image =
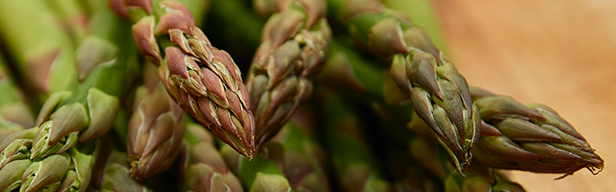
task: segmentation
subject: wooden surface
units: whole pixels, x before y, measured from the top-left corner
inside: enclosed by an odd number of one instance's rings
[[[553,180],[562,175],[548,174],[534,174],[515,171],[511,173],[513,179],[521,183],[529,191],[545,191],[572,192],[616,191],[616,171],[613,166],[616,161],[616,132],[614,125],[616,116],[616,1],[600,0],[520,0],[516,1],[464,0],[433,0],[448,48],[449,57],[471,84],[478,85],[498,93],[512,96],[523,102],[537,102],[546,104],[555,109],[581,132],[607,163],[603,172],[595,176],[586,170],[581,170],[572,176],[559,180]]]

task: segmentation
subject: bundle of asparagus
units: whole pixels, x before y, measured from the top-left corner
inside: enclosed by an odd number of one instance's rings
[[[465,79],[436,47],[427,32],[411,22],[404,14],[391,10],[377,0],[253,0],[212,0],[212,16],[217,22],[205,19],[211,2],[202,0],[38,0],[26,1],[0,0],[0,64],[5,68],[0,77],[0,191],[328,191],[525,191],[522,186],[508,179],[503,170],[520,170],[538,173],[556,173],[570,175],[585,167],[595,174],[602,170],[604,162],[584,137],[552,109],[540,104],[523,105],[512,98],[469,87]],[[251,61],[246,71],[241,71],[233,60]],[[247,47],[239,46],[229,39],[244,40]],[[209,33],[220,29],[245,31]],[[235,47],[228,52],[215,47]],[[233,53],[255,50],[251,55]]]

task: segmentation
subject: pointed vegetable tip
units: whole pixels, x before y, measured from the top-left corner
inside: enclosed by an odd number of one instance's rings
[[[477,159],[486,164],[496,168],[513,169],[544,173],[565,173],[563,177],[572,174],[582,168],[586,168],[594,174],[602,172],[604,161],[590,146],[584,137],[578,132],[554,110],[542,104],[531,104],[525,105],[509,97],[496,95],[480,89],[473,89],[475,102],[479,108],[483,119],[490,127],[498,130],[502,134],[490,136],[482,136],[476,149]]]

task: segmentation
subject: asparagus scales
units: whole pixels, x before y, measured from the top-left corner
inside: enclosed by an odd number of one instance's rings
[[[56,93],[51,96],[41,110],[35,124],[36,128],[26,130],[11,135],[13,140],[6,140],[2,143],[22,143],[22,150],[14,151],[7,151],[7,147],[2,147],[3,153],[12,153],[14,157],[5,165],[0,167],[0,171],[19,172],[14,169],[15,162],[26,162],[28,167],[23,173],[23,180],[16,187],[22,186],[23,191],[36,191],[44,188],[55,189],[84,191],[88,187],[93,161],[96,157],[97,142],[92,140],[106,133],[110,128],[114,120],[119,103],[118,98],[122,96],[124,85],[131,82],[125,82],[128,67],[136,64],[137,51],[131,41],[126,41],[126,34],[114,29],[129,28],[128,23],[124,23],[117,18],[103,6],[96,12],[102,16],[97,22],[95,33],[86,39],[80,47],[87,47],[88,54],[108,54],[112,56],[111,62],[102,65],[98,62],[91,62],[86,78],[82,80],[74,77],[70,91]],[[79,141],[80,145],[75,146]]]
[[[22,1],[2,0],[0,3],[0,12],[3,14],[0,17],[0,44],[7,49],[5,53],[6,61],[7,73],[24,92],[28,98],[27,102],[32,106],[33,110],[38,110],[41,104],[48,95],[52,93],[65,90],[68,87],[72,77],[75,73],[75,48],[70,39],[61,27],[48,20],[54,17],[52,11],[47,8],[44,2],[39,0],[33,1]],[[46,95],[41,98],[37,95]]]
[[[529,104],[525,105],[507,96],[500,96],[478,88],[472,87],[471,91],[473,98],[479,107],[484,123],[482,127],[482,136],[473,152],[477,156],[477,160],[493,167],[505,169],[513,169],[544,173],[565,173],[563,177],[572,174],[582,168],[586,168],[593,174],[598,174],[604,168],[604,161],[587,142],[583,136],[579,133],[553,109],[541,104]]]
[[[398,86],[411,97],[415,111],[429,124],[439,142],[446,148],[450,155],[451,161],[460,172],[465,165],[469,164],[472,155],[470,151],[479,137],[479,130],[480,120],[476,107],[472,102],[466,81],[463,76],[459,74],[453,65],[444,59],[441,52],[434,46],[427,33],[420,27],[411,24],[409,20],[400,14],[386,8],[381,2],[374,0],[328,0],[330,11],[335,19],[347,26],[349,33],[358,44],[367,48],[376,55],[391,59],[390,72]]]
[[[186,150],[185,149],[184,176],[184,186],[186,191],[205,192],[227,191],[238,192],[243,191],[241,183],[233,172],[229,168],[223,159],[223,157],[215,147],[213,137],[202,126],[195,124],[188,124],[184,142]]]
[[[254,155],[254,118],[250,109],[249,95],[241,77],[241,73],[228,53],[213,47],[203,32],[195,24],[195,19],[193,15],[184,5],[176,1],[163,1],[159,3],[152,3],[152,0],[130,1],[109,0],[113,10],[119,15],[130,17],[136,22],[132,29],[134,39],[143,55],[149,60],[160,68],[161,79],[171,97],[177,102],[199,122],[211,129],[216,136],[242,154],[250,158]],[[172,45],[164,47],[165,58],[163,59],[160,47],[166,44],[158,41],[154,36],[169,35]]]
[[[302,101],[308,98],[312,91],[312,84],[308,78],[320,70],[324,66],[327,51],[331,37],[331,30],[326,19],[326,4],[324,0],[296,0],[288,1],[280,0],[270,1],[258,0],[253,4],[257,12],[264,16],[270,16],[263,29],[262,42],[255,54],[247,78],[247,86],[250,93],[251,107],[255,115],[256,127],[256,144],[258,148],[274,137],[291,116]]]
[[[342,103],[341,99],[332,94],[324,96],[324,103],[327,107],[326,122],[326,140],[328,153],[333,161],[332,163],[336,179],[340,184],[343,190],[351,192],[368,191],[392,191],[393,187],[388,181],[384,179],[383,174],[378,165],[377,160],[373,157],[361,135],[359,121],[349,109]]]
[[[128,131],[129,138],[127,145],[127,149],[131,163],[130,175],[139,180],[159,174],[166,170],[172,164],[179,153],[185,128],[184,121],[184,112],[168,95],[165,91],[163,86],[159,84],[154,90],[147,90],[143,87],[138,88],[137,95],[138,105],[130,120]]]

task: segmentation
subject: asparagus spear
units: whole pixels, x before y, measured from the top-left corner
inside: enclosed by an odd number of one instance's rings
[[[331,191],[325,169],[326,161],[325,151],[314,141],[312,133],[313,126],[311,121],[314,121],[307,112],[301,113],[303,109],[298,109],[298,114],[281,129],[279,134],[271,140],[271,142],[280,143],[283,148],[284,155],[282,159],[282,170],[285,176],[289,181],[291,188],[295,191],[302,191],[325,192]],[[303,121],[297,120],[303,117]]]
[[[356,116],[342,103],[341,99],[333,95],[327,95],[323,104],[327,107],[324,115],[326,123],[325,127],[326,143],[326,148],[330,157],[333,162],[333,168],[335,171],[335,175],[343,190],[351,192],[360,191],[392,191],[393,189],[390,183],[383,178],[381,171],[377,164],[377,160],[374,158],[361,135],[360,127],[360,123]]]
[[[278,192],[285,192],[292,191],[292,188],[280,167],[282,167],[283,150],[279,143],[267,143],[262,149],[263,153],[259,153],[251,160],[241,156],[237,152],[232,150],[227,144],[221,147],[220,151],[225,161],[229,166],[231,170],[237,173],[241,181],[243,186],[247,191],[256,192],[263,192],[267,191]]]
[[[444,191],[449,192],[454,192],[467,191],[471,192],[496,191],[504,191],[521,192],[525,191],[522,186],[509,180],[506,176],[499,171],[479,162],[475,161],[460,174],[454,174],[455,169],[451,164],[447,162],[448,158],[447,152],[442,149],[437,148],[433,142],[422,137],[414,136],[409,144],[411,153],[415,160],[442,181]],[[410,124],[414,130],[429,129],[429,126],[421,118],[414,118]],[[404,127],[404,125],[391,125],[395,127]],[[387,121],[391,123],[396,121]]]
[[[522,170],[543,173],[564,173],[564,177],[572,174],[582,168],[586,168],[594,174],[598,174],[603,168],[603,160],[587,142],[583,136],[576,131],[574,127],[565,120],[554,110],[542,104],[529,104],[525,105],[509,97],[497,95],[478,88],[471,88],[472,95],[479,108],[484,123],[482,127],[482,136],[473,152],[479,161],[496,168]]]
[[[221,152],[232,171],[238,173],[242,180],[246,189],[260,191],[284,191],[288,190],[301,191],[329,191],[329,183],[324,171],[325,159],[324,152],[309,135],[307,127],[301,125],[295,121],[290,121],[281,130],[279,134],[266,144],[263,153],[256,158],[256,160],[249,161],[225,146],[221,147]],[[277,182],[267,182],[268,178],[274,179]]]
[[[58,19],[58,24],[62,27],[64,31],[75,45],[79,45],[83,39],[87,36],[88,32],[88,28],[89,16],[84,8],[81,3],[77,0],[49,0],[45,2],[48,8],[54,12],[54,18]]]
[[[130,85],[128,79],[130,68],[137,65],[137,55],[132,42],[126,41],[128,36],[121,29],[126,29],[129,25],[113,15],[110,11],[102,7],[96,13],[98,19],[93,22],[98,25],[93,25],[93,34],[86,38],[76,52],[88,55],[105,55],[110,59],[105,62],[91,62],[84,68],[77,67],[84,74],[83,79],[75,78],[72,82],[72,89],[68,91],[55,93],[47,100],[38,116],[35,124],[40,128],[34,141],[31,159],[41,158],[56,153],[61,153],[67,150],[78,142],[83,142],[91,140],[105,134],[111,127],[115,119],[119,104],[118,98],[122,97],[125,86]]]
[[[276,134],[288,120],[302,101],[308,98],[312,91],[312,84],[308,78],[315,74],[323,67],[331,35],[331,31],[326,19],[326,4],[324,0],[300,0],[286,1],[282,0],[268,1],[261,1],[257,0],[254,5],[257,12],[265,16],[273,15],[268,20],[263,29],[261,43],[255,54],[247,79],[247,85],[251,100],[251,107],[255,115],[256,127],[256,144],[258,148],[276,135]]]
[[[410,96],[416,113],[429,124],[438,140],[447,150],[454,165],[460,170],[469,163],[472,157],[470,151],[479,137],[479,117],[476,107],[472,102],[466,81],[462,75],[458,73],[454,66],[443,58],[442,53],[433,44],[427,33],[420,27],[412,24],[407,18],[396,12],[388,9],[377,0],[328,0],[330,11],[336,20],[344,24],[348,29],[355,42],[367,48],[376,55],[391,59],[390,72],[396,83],[404,92]]]
[[[127,155],[123,153],[117,151],[113,151],[110,155],[109,159],[104,168],[104,171],[102,179],[101,191],[107,192],[108,191],[118,191],[116,192],[125,191],[144,191],[142,192],[153,191],[130,177],[130,172],[127,163],[126,164]]]
[[[46,95],[56,92],[65,90],[68,86],[71,79],[75,73],[74,63],[75,63],[74,47],[70,39],[60,26],[53,21],[54,15],[45,5],[44,0],[23,1],[1,0],[0,7],[0,46],[4,47],[8,63],[9,74],[24,91],[28,97],[28,102],[38,110],[45,97],[40,98],[36,98],[35,95],[42,94]]]
[[[179,103],[181,107],[192,115],[198,122],[211,129],[216,136],[242,154],[250,158],[254,155],[254,118],[250,109],[249,94],[241,78],[241,74],[229,54],[212,46],[206,36],[195,24],[195,17],[182,3],[174,1],[153,2],[152,0],[124,1],[116,0],[110,0],[113,9],[117,14],[130,17],[136,22],[132,29],[134,39],[139,49],[146,58],[159,67],[161,79],[171,97]],[[163,35],[169,35],[171,43],[154,37]],[[163,60],[159,47],[164,47],[165,60]],[[184,3],[190,3],[199,2],[193,0]]]
[[[11,160],[0,168],[0,187],[6,191],[11,191],[18,188],[22,191],[39,191],[43,190],[56,191],[84,191],[88,188],[95,159],[98,157],[98,140],[80,145],[76,147],[72,147],[66,152],[54,154],[41,159],[31,159],[28,153]],[[34,133],[41,128],[34,128],[23,130],[10,135],[2,144],[2,146],[16,136],[29,136],[19,138],[23,148],[31,148]],[[9,146],[2,151],[6,153]],[[18,142],[18,140],[13,140],[12,144]]]
[[[80,144],[75,146],[77,142],[84,142],[92,140],[108,131],[114,120],[118,105],[118,99],[122,94],[125,82],[128,67],[135,64],[137,53],[131,42],[125,40],[127,36],[118,29],[129,27],[128,23],[124,23],[103,7],[94,14],[99,15],[93,35],[85,39],[81,46],[84,54],[94,54],[111,55],[112,59],[104,65],[92,61],[84,80],[75,77],[72,82],[72,90],[53,94],[43,107],[36,121],[36,128],[21,131],[13,134],[3,141],[2,148],[3,154],[11,154],[8,163],[0,167],[0,171],[14,169],[12,161],[27,162],[23,159],[31,161],[24,173],[20,183],[22,191],[37,191],[42,189],[68,191],[85,191],[89,185],[90,174],[99,144],[95,141]],[[14,150],[15,144],[19,144],[18,150]],[[4,182],[10,179],[0,179]]]
[[[383,74],[378,72],[374,68],[370,68],[366,61],[356,54],[342,46],[342,48],[335,40],[331,48],[332,51],[330,59],[328,61],[328,66],[324,69],[325,75],[332,74],[344,74],[338,77],[339,80],[336,81],[332,78],[324,78],[330,80],[328,85],[333,85],[337,82],[347,86],[345,87],[360,87],[364,91],[362,95],[369,95],[381,98],[381,100],[388,100],[383,93],[384,88],[378,85],[379,82],[386,83],[386,80],[380,80],[387,78]],[[590,152],[590,148],[582,147],[578,150],[586,150],[588,154],[583,156],[587,158],[585,162],[579,162],[579,165],[573,166],[568,169],[562,169],[562,174],[573,170],[575,170],[586,167],[582,165],[585,165],[590,167],[595,166],[600,169],[602,167],[602,163],[599,157],[594,152]],[[513,104],[517,104],[518,107],[513,109],[521,111],[520,114],[532,115],[538,113],[529,108],[522,108],[523,105],[516,102],[510,99],[503,101]],[[522,160],[530,155],[527,153],[521,153],[526,151],[524,150],[512,150],[521,147],[515,147],[516,143],[513,148],[511,148],[510,152],[521,152],[517,154],[508,153],[511,155],[506,158]],[[412,119],[413,121],[409,122],[407,126],[421,135],[426,135],[421,133],[425,127],[417,126],[418,122],[424,122],[418,120],[416,115]],[[503,134],[499,131],[494,129],[488,129],[482,138],[490,136],[491,135],[485,135],[491,133],[493,137],[488,137],[501,141],[501,145],[505,141],[504,138],[498,138]],[[472,152],[478,156],[482,156],[481,159],[492,158],[493,155],[488,156],[480,153],[487,149],[479,149]],[[494,111],[485,110],[491,113],[490,116],[501,118],[500,113],[505,113],[506,111]],[[544,171],[536,171],[539,172],[545,172],[550,169],[551,165],[547,164],[543,164],[547,166],[538,166],[534,169],[544,169]],[[501,154],[507,152],[499,148],[491,148],[493,152],[499,151],[501,153],[491,153],[494,154]],[[503,163],[499,163],[501,166],[496,166],[489,163],[485,164],[499,168],[503,168],[514,169],[511,167],[505,167]],[[389,112],[395,113],[399,116],[403,116],[406,114],[400,114],[400,111],[393,110]],[[528,132],[537,134],[546,132],[545,130],[541,132]],[[578,132],[573,131],[575,135],[581,137]],[[393,94],[394,92],[388,90],[387,94]],[[585,144],[579,146],[588,145],[585,141],[581,140]],[[487,101],[497,101],[496,99],[486,100]],[[382,102],[381,102],[384,107],[388,105]],[[482,95],[479,93],[473,93],[476,95]],[[488,140],[482,140],[484,144]],[[504,157],[497,155],[499,159]],[[486,96],[493,95],[484,93]],[[480,114],[484,116],[485,111]],[[488,104],[483,104],[484,108]],[[489,146],[498,146],[490,144]],[[500,161],[491,161],[495,163]],[[547,134],[554,135],[551,133],[545,133]],[[504,110],[508,108],[500,108]],[[516,111],[511,111],[508,113],[515,112]],[[530,117],[538,117],[536,115]],[[426,161],[433,161],[429,159]],[[556,122],[562,122],[561,120]],[[485,128],[487,126],[481,126]],[[509,128],[514,128],[510,126]]]
[[[0,70],[0,144],[4,139],[4,138],[13,133],[20,130],[31,127],[34,123],[34,118],[28,106],[25,102],[25,98],[10,78],[6,76],[4,70]],[[3,63],[4,61],[0,53],[0,65],[4,65]]]
[[[221,155],[214,146],[214,140],[211,135],[202,126],[195,124],[189,124],[187,127],[187,133],[185,137],[185,145],[187,149],[185,166],[184,177],[185,180],[184,185],[186,191],[206,192],[227,191],[243,191],[240,181],[236,177],[229,169],[225,163]]]
[[[140,100],[136,109],[131,117],[128,130],[128,138],[127,149],[131,163],[131,167],[130,172],[132,177],[140,180],[162,173],[174,162],[175,158],[179,153],[185,128],[183,116],[184,112],[168,95],[165,91],[163,86],[159,85],[152,91],[147,90],[143,87],[138,88],[137,93],[136,100]]]

